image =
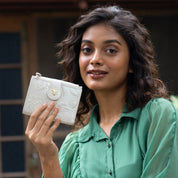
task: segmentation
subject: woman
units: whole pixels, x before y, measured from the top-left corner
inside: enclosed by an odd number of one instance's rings
[[[148,32],[139,22],[137,18],[130,12],[115,6],[96,8],[88,14],[82,16],[76,24],[72,26],[67,37],[60,45],[59,57],[63,57],[62,64],[64,67],[66,74],[65,80],[83,85],[83,92],[76,120],[75,127],[78,130],[71,133],[67,136],[58,154],[58,149],[52,139],[52,135],[60,123],[60,119],[56,119],[54,123],[50,128],[50,126],[60,108],[55,108],[54,102],[48,106],[45,104],[38,108],[31,116],[25,133],[36,147],[39,153],[44,177],[49,178],[67,177],[74,178],[78,177],[89,178],[107,177],[126,178],[146,178],[165,177],[176,178],[178,174],[178,115],[176,110],[171,103],[167,100],[168,96],[167,91],[162,81],[158,79],[158,75],[154,62],[154,53]],[[92,111],[89,118],[86,116]]]

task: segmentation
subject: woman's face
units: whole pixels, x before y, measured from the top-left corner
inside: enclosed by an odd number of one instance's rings
[[[127,83],[127,75],[129,71],[129,52],[127,44],[123,37],[116,32],[115,29],[109,26],[102,23],[90,27],[85,31],[82,38],[81,47],[79,58],[79,64],[81,76],[83,80],[87,87],[94,91],[112,91],[117,90],[122,88],[126,89]]]

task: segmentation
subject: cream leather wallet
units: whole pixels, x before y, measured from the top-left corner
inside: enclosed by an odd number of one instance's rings
[[[45,103],[49,104],[50,102],[54,101],[57,107],[59,107],[59,112],[56,118],[60,118],[62,123],[69,125],[73,125],[75,121],[77,111],[82,91],[82,87],[76,84],[56,79],[49,78],[41,76],[41,74],[36,72],[36,76],[32,76],[30,82],[23,108],[23,114],[27,115],[31,115],[31,113],[41,105]]]

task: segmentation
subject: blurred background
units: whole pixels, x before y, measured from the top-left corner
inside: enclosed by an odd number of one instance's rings
[[[160,77],[168,87],[170,94],[178,95],[178,79],[177,81],[178,68],[178,0],[119,0],[115,1],[91,0],[0,0],[0,178],[39,178],[41,175],[41,169],[38,155],[35,149],[23,134],[25,130],[28,118],[22,115],[22,109],[26,93],[31,75],[37,71],[45,76],[57,78],[62,78],[62,71],[57,64],[58,60],[56,56],[57,49],[56,47],[57,43],[64,39],[69,27],[74,24],[79,16],[86,11],[98,5],[105,5],[113,2],[124,8],[132,11],[148,29],[151,34],[152,40],[156,53],[156,60],[160,73]],[[55,133],[54,139],[59,148],[65,136],[71,129],[69,126],[61,125]]]

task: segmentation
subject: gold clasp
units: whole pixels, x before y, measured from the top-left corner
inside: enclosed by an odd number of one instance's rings
[[[53,89],[51,89],[51,92],[54,97],[57,93],[57,90]]]

